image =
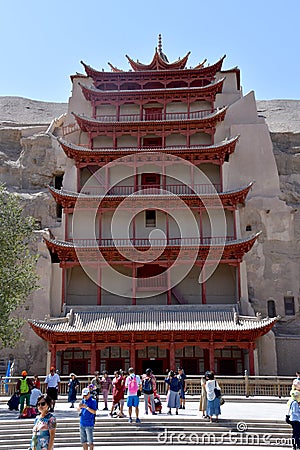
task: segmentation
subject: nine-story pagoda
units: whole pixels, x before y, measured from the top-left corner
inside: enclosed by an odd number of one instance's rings
[[[252,190],[252,179],[246,177],[243,184],[231,161],[251,149],[237,126],[248,116],[234,105],[242,100],[239,69],[222,70],[223,57],[213,65],[205,66],[205,61],[193,68],[186,67],[189,55],[171,64],[163,52],[160,36],[159,45],[150,64],[143,64],[126,56],[132,69],[124,72],[110,64],[111,72],[98,71],[83,63],[86,75],[72,75],[73,91],[69,103],[69,111],[62,126],[56,129],[57,139],[67,159],[66,170],[61,183],[49,188],[62,219],[61,227],[44,238],[51,255],[51,294],[52,316],[45,320],[32,320],[30,324],[36,333],[48,342],[52,365],[60,368],[62,375],[74,371],[82,374],[105,369],[112,373],[114,369],[134,367],[139,374],[149,367],[158,374],[179,366],[186,367],[189,373],[202,373],[209,368],[221,374],[241,374],[246,368],[252,375],[258,370],[260,363],[256,347],[260,345],[260,338],[271,330],[276,320],[250,314],[244,258],[255,243],[259,234],[242,233],[239,214]]]

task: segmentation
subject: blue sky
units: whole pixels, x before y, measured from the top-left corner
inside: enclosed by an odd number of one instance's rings
[[[300,0],[288,0],[281,2],[270,0],[152,0],[147,2],[140,0],[116,0],[112,1],[90,0],[86,2],[77,0],[11,0],[7,2],[2,1],[0,11],[1,67],[0,76],[0,96],[11,95],[46,101],[67,102],[71,92],[70,74],[83,71],[80,59],[97,69],[109,70],[108,61],[124,70],[130,69],[125,54],[144,63],[149,63],[154,55],[158,34],[162,34],[164,51],[171,62],[191,51],[189,65],[193,66],[206,58],[211,65],[226,53],[223,69],[228,69],[237,66],[241,69],[241,79],[244,94],[254,89],[257,99],[300,99],[300,87],[299,28]]]

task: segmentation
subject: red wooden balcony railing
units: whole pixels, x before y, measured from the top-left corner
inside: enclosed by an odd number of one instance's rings
[[[153,290],[159,290],[167,287],[167,275],[164,273],[158,275],[149,277],[150,278],[137,278],[136,282],[136,286],[137,290],[141,291],[150,289]]]
[[[73,242],[74,245],[80,247],[128,247],[144,247],[148,248],[151,246],[155,247],[176,246],[187,246],[185,247],[201,245],[221,245],[235,240],[234,236],[227,235],[229,236],[205,236],[201,237],[169,238],[151,239],[151,241],[147,238],[103,238],[99,239],[85,238],[70,238],[69,241]]]
[[[139,115],[141,114],[120,114],[119,116],[115,115],[97,115],[96,119],[103,122],[129,122],[150,121],[173,120],[201,119],[217,111],[217,109],[212,109],[208,110],[202,110],[190,112],[175,112],[165,113],[161,112]]]
[[[89,195],[123,196],[131,195],[138,191],[138,195],[165,195],[164,191],[167,191],[175,195],[183,195],[206,194],[213,194],[221,191],[221,185],[216,183],[214,184],[194,184],[193,186],[189,185],[177,185],[169,184],[156,186],[142,185],[135,188],[134,186],[124,186],[118,185],[107,189],[101,186],[83,186],[81,189],[81,193]]]

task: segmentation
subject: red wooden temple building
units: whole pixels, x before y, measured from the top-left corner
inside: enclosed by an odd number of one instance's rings
[[[260,338],[270,331],[276,320],[249,314],[246,272],[244,258],[258,239],[258,234],[242,235],[239,215],[241,208],[245,208],[252,185],[251,178],[243,185],[235,181],[234,174],[230,173],[230,159],[238,156],[240,136],[231,133],[235,118],[230,109],[231,105],[242,98],[239,69],[222,70],[224,56],[216,64],[205,66],[205,61],[191,69],[186,66],[189,54],[173,63],[169,62],[159,43],[151,63],[146,65],[127,57],[132,70],[123,71],[110,64],[111,72],[98,71],[83,63],[86,75],[72,75],[73,90],[64,124],[57,132],[57,139],[67,161],[62,186],[51,186],[50,191],[62,214],[61,226],[44,238],[51,255],[52,281],[51,295],[52,315],[44,320],[30,320],[31,326],[40,337],[48,342],[52,365],[59,367],[63,375],[72,371],[83,374],[105,369],[109,371],[133,366],[139,374],[149,366],[158,374],[182,365],[189,374],[199,374],[210,368],[223,375],[242,374],[246,368],[251,375],[259,371],[259,352]]]

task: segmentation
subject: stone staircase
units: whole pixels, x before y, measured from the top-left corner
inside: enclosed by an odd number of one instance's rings
[[[249,445],[283,447],[291,447],[291,427],[282,421],[266,420],[248,420],[244,422],[232,419],[228,420],[222,419],[217,423],[209,423],[200,418],[166,417],[158,416],[154,418],[143,418],[140,424],[128,423],[126,419],[119,419],[97,417],[95,426],[94,437],[95,446],[126,445],[176,445],[180,444],[201,445]],[[0,420],[0,449],[10,450],[17,449],[27,450],[30,444],[33,419],[25,419],[21,420]],[[64,418],[63,420],[59,420],[55,440],[55,449],[62,449],[67,447],[82,448],[79,437],[79,418]]]

